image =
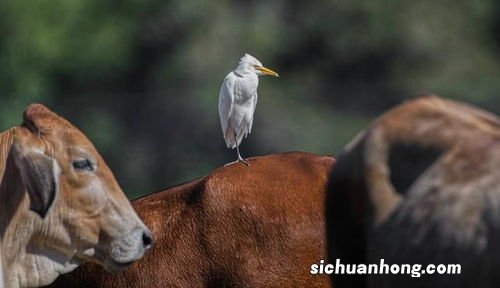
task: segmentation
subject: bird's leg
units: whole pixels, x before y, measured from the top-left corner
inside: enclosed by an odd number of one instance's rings
[[[236,145],[238,157],[237,162],[241,162],[248,166],[250,166],[248,162],[249,161],[247,161],[243,158],[242,157],[240,154],[238,144]]]
[[[238,157],[237,161],[243,163],[249,167],[250,166],[248,162],[240,155],[238,142],[237,141],[236,133],[234,131],[233,136],[234,134],[234,138],[236,145],[237,153]]]
[[[236,144],[237,154],[238,157],[237,160],[226,164],[225,166],[227,166],[236,163],[241,162],[247,166],[249,167],[250,166],[248,162],[240,155],[238,142],[237,141],[236,133],[234,133],[234,139]]]

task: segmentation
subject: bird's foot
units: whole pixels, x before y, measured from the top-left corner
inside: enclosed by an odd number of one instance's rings
[[[238,157],[240,158],[236,161],[241,162],[244,164],[248,167],[250,167],[250,166],[249,162],[242,158],[242,157]]]
[[[239,162],[238,160],[236,161],[230,162],[225,164],[224,167],[226,167]]]
[[[223,166],[225,167],[229,166],[233,164],[240,163],[240,162],[244,164],[248,167],[250,166],[249,162],[243,158],[241,157],[240,156],[237,160],[226,164]]]

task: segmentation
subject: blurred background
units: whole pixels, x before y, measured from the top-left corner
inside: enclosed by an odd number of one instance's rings
[[[215,168],[235,159],[236,152],[225,147],[217,113],[218,94],[221,82],[245,52],[257,57],[264,65],[278,72],[282,78],[261,78],[253,132],[240,148],[244,157],[295,150],[334,155],[374,117],[393,105],[421,93],[432,93],[473,103],[496,113],[500,112],[500,3],[496,0],[414,1],[351,0],[279,1],[122,0],[118,1],[84,0],[47,0],[29,1],[1,0],[0,5],[0,130],[20,124],[22,112],[30,102],[43,103],[81,128],[95,144],[128,194],[132,198],[205,175]]]

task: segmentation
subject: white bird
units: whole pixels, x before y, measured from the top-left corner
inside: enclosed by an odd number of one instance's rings
[[[267,75],[279,77],[277,73],[263,66],[261,62],[249,54],[245,54],[240,60],[236,68],[227,75],[222,84],[220,90],[218,108],[222,131],[227,147],[232,149],[237,148],[238,160],[225,165],[241,162],[249,166],[248,162],[241,157],[239,150],[239,146],[243,138],[250,134],[252,127],[253,117],[257,102],[257,90],[259,82],[258,76]]]

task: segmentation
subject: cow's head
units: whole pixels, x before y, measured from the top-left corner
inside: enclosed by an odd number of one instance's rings
[[[330,175],[329,192],[326,206],[329,260],[341,259],[343,263],[369,263],[383,259],[397,263],[445,263],[463,261],[478,267],[483,267],[480,262],[466,257],[482,257],[480,250],[488,243],[493,243],[497,233],[493,229],[483,233],[475,232],[484,227],[499,227],[484,221],[489,218],[498,219],[498,175],[500,127],[500,119],[496,116],[466,104],[431,96],[425,96],[410,100],[386,112],[376,120],[344,149]],[[361,275],[336,275],[331,279],[335,287],[392,287],[390,283],[408,287],[404,281],[390,282],[386,278]],[[422,286],[422,282],[413,282],[417,286]],[[490,251],[485,254],[496,255]],[[475,282],[477,277],[470,276]],[[447,280],[439,283],[451,283]]]
[[[23,125],[15,130],[10,154],[17,169],[24,187],[29,196],[29,205],[34,223],[38,225],[39,235],[35,235],[38,242],[44,242],[39,245],[57,251],[76,260],[90,260],[101,264],[109,271],[115,272],[132,262],[140,259],[152,243],[150,231],[139,218],[121,189],[107,165],[86,136],[71,124],[42,105],[34,104],[25,109]]]

